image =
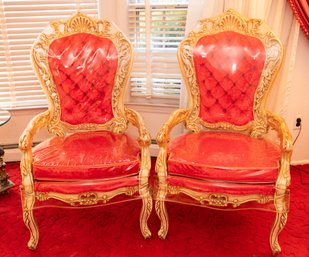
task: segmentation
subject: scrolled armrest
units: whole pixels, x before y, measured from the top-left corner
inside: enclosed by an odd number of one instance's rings
[[[142,146],[146,147],[150,145],[151,143],[151,138],[149,133],[146,128],[143,120],[141,116],[135,111],[129,108],[125,108],[125,114],[129,121],[131,123],[138,129],[139,137],[139,144]]]
[[[157,135],[157,136],[156,140],[159,146],[161,147],[167,144],[169,140],[170,133],[173,127],[182,122],[184,122],[188,114],[189,110],[187,109],[179,109],[175,111],[174,111],[170,117],[160,130]]]
[[[280,139],[280,146],[283,151],[288,152],[292,152],[293,148],[293,143],[291,134],[287,125],[285,121],[278,115],[270,111],[266,111],[267,121],[268,125],[277,132],[278,135]]]
[[[22,151],[26,151],[30,149],[31,149],[32,145],[33,137],[39,129],[47,125],[50,115],[49,111],[48,110],[44,112],[37,115],[30,121],[20,137],[19,142],[19,149]]]

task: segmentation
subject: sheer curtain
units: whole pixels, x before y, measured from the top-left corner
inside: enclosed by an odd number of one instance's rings
[[[284,58],[280,73],[272,90],[268,100],[268,108],[285,117],[287,116],[289,101],[292,85],[292,78],[295,62],[296,53],[299,34],[299,25],[294,18],[288,2],[285,0],[215,0],[190,0],[189,3],[186,28],[186,32],[192,30],[199,19],[216,16],[231,8],[237,11],[242,15],[253,18],[259,18],[265,20],[282,41],[284,49]],[[186,106],[186,94],[185,89],[182,92],[181,106]]]

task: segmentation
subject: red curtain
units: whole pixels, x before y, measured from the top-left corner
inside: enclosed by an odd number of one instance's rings
[[[308,38],[309,38],[309,0],[288,0],[294,13],[295,13],[296,17],[305,33]]]

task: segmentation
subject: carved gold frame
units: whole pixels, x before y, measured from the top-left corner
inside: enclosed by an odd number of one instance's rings
[[[160,130],[157,136],[157,142],[159,146],[159,151],[156,164],[157,186],[157,191],[155,197],[155,207],[157,214],[161,221],[161,226],[158,232],[159,237],[164,239],[167,235],[169,224],[165,201],[169,201],[168,196],[171,195],[183,194],[188,196],[195,200],[197,205],[205,207],[236,209],[246,202],[257,202],[261,204],[273,202],[276,210],[276,217],[270,235],[270,244],[273,254],[280,253],[281,249],[277,239],[286,222],[289,203],[290,167],[289,167],[292,150],[292,138],[287,125],[284,120],[277,115],[265,109],[265,105],[269,91],[278,72],[281,65],[281,61],[283,56],[282,45],[279,39],[263,21],[258,19],[250,19],[242,16],[234,10],[230,9],[221,15],[213,18],[201,20],[195,30],[189,33],[187,37],[182,41],[178,49],[178,60],[181,72],[186,85],[189,96],[189,103],[187,108],[176,110],[169,118]],[[276,131],[279,140],[282,153],[278,177],[275,186],[276,191],[274,195],[261,195],[257,194],[245,195],[234,195],[217,192],[203,193],[182,187],[175,187],[168,184],[167,179],[168,172],[167,161],[168,155],[167,150],[167,146],[170,139],[170,132],[176,125],[184,122],[184,127],[193,132],[199,132],[203,129],[212,130],[217,130],[236,131],[250,135],[253,137],[262,137],[270,130]],[[258,38],[264,44],[266,52],[266,60],[259,84],[256,91],[254,101],[254,120],[243,126],[237,126],[223,122],[212,124],[207,123],[199,118],[200,101],[199,90],[196,78],[193,60],[193,48],[202,36],[218,33],[224,31],[232,31]]]
[[[22,178],[21,189],[21,193],[23,212],[23,217],[25,224],[30,232],[30,239],[27,246],[31,249],[35,249],[38,243],[39,237],[38,227],[34,218],[33,211],[36,201],[45,201],[52,198],[63,202],[75,207],[84,206],[89,206],[108,203],[111,199],[120,194],[132,196],[137,192],[143,203],[140,218],[140,226],[142,234],[146,238],[152,236],[147,224],[147,221],[152,210],[152,199],[149,186],[150,160],[149,146],[151,142],[150,135],[146,129],[142,118],[138,113],[131,109],[125,107],[123,99],[125,90],[132,66],[132,46],[128,40],[111,21],[103,20],[97,20],[79,12],[67,20],[55,21],[50,23],[50,27],[39,35],[32,48],[32,62],[36,73],[43,89],[48,98],[49,107],[46,111],[37,115],[30,121],[20,137],[19,147],[22,152],[21,165],[21,174]],[[43,127],[47,127],[48,131],[57,136],[64,136],[67,132],[71,133],[79,131],[111,130],[115,133],[123,133],[128,127],[128,123],[132,123],[137,128],[139,136],[138,140],[141,150],[141,168],[138,175],[139,181],[138,187],[134,186],[121,188],[108,192],[85,192],[81,194],[63,194],[55,192],[41,192],[35,191],[34,184],[35,179],[32,172],[32,144],[34,135]],[[49,68],[47,59],[49,46],[54,40],[74,34],[83,32],[89,33],[96,36],[110,39],[114,44],[118,52],[119,59],[115,81],[112,96],[112,108],[114,116],[111,120],[104,124],[95,124],[91,123],[74,125],[61,121],[60,118],[61,113],[59,96]]]

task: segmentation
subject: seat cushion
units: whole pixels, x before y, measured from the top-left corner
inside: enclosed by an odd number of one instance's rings
[[[140,168],[140,150],[137,142],[125,134],[117,134],[107,131],[101,131],[97,132],[84,132],[76,133],[63,137],[54,137],[37,145],[33,153],[33,170],[35,179],[42,180],[78,180],[101,179],[121,177],[137,174]]]
[[[245,183],[249,182],[260,183],[272,183],[277,179],[280,156],[280,147],[265,139],[252,138],[252,137],[238,133],[220,132],[202,132],[182,135],[176,138],[169,144],[169,149],[168,168],[169,174],[181,175],[189,177],[196,177],[206,179],[233,182],[240,182]]]

